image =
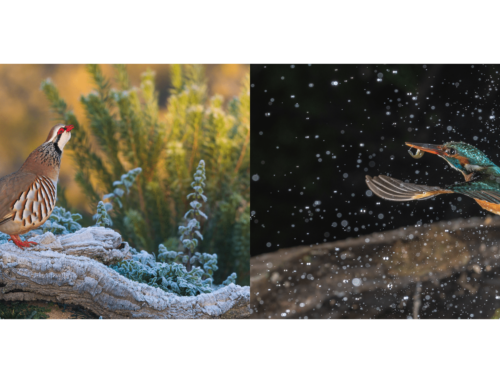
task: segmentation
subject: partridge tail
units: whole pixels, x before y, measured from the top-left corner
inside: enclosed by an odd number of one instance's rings
[[[442,189],[437,187],[408,183],[386,176],[382,175],[374,177],[373,178],[367,175],[366,180],[367,185],[372,192],[378,196],[387,200],[396,201],[409,201],[419,199],[426,199],[431,198],[439,194],[453,193],[454,191]]]

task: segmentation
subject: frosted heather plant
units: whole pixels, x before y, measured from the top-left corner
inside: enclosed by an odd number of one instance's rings
[[[179,226],[180,239],[184,247],[188,251],[186,267],[188,271],[190,270],[194,261],[199,260],[199,253],[195,253],[195,249],[198,245],[198,238],[203,241],[203,237],[200,231],[200,223],[197,218],[201,217],[208,219],[207,215],[201,211],[202,204],[201,201],[206,202],[207,198],[203,193],[204,181],[206,180],[205,169],[205,162],[201,159],[194,175],[194,181],[190,184],[194,191],[194,192],[187,195],[187,199],[193,199],[190,203],[191,208],[184,216],[187,221],[187,226]],[[194,255],[198,259],[191,259]]]
[[[97,206],[97,212],[93,217],[93,218],[96,222],[96,226],[103,227],[108,226],[112,226],[112,221],[107,212],[105,205],[103,201],[100,201]]]

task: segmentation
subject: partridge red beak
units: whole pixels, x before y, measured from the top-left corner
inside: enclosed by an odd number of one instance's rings
[[[66,131],[69,132],[73,129],[74,129],[74,126],[72,125],[67,125],[69,126],[65,126]]]
[[[418,143],[412,143],[406,142],[405,144],[413,148],[418,149],[422,151],[434,154],[441,156],[445,156],[447,154],[446,153],[441,145],[426,144]]]

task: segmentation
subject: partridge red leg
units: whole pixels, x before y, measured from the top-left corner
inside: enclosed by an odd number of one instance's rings
[[[9,240],[9,241],[13,241],[18,247],[22,249],[24,247],[29,247],[32,245],[38,245],[38,243],[37,242],[27,241],[22,241],[19,235],[11,235],[11,237]]]

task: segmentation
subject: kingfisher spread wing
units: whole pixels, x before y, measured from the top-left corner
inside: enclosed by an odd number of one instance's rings
[[[459,142],[452,142],[441,145],[406,143],[410,147],[415,148],[419,151],[433,153],[445,159],[451,167],[461,172],[464,176],[466,182],[443,187],[420,185],[404,182],[391,177],[382,175],[374,177],[366,176],[366,183],[373,193],[382,198],[393,201],[407,201],[431,198],[441,194],[458,193],[473,198],[484,209],[500,216],[500,168],[488,159],[485,154],[471,145]]]

